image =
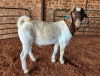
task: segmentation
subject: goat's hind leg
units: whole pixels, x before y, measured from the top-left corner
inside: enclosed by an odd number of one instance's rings
[[[24,73],[28,73],[29,71],[27,67],[26,60],[26,58],[29,52],[30,46],[25,44],[23,44],[23,49],[20,55],[20,57],[22,65],[22,70],[23,68]]]
[[[32,53],[31,47],[32,49],[32,43],[26,43],[28,44],[23,44],[23,48],[22,52],[20,56],[22,64],[22,68],[24,71],[24,73],[28,73],[29,71],[27,67],[26,60],[27,55],[29,54],[29,55],[32,60],[33,61],[37,60],[36,59]]]
[[[32,61],[36,61],[36,59],[34,55],[33,54],[31,48],[32,50],[32,46],[29,51],[29,55]]]
[[[22,65],[22,70],[23,68],[24,73],[28,73],[29,71],[27,67],[26,60],[27,55],[29,54],[30,57],[34,62],[35,58],[32,53],[31,50],[32,45],[33,41],[32,36],[31,38],[30,32],[26,31],[28,32],[19,31],[19,36],[22,43],[23,48],[21,53],[20,56],[21,61]],[[27,35],[28,35],[28,36],[27,37]]]

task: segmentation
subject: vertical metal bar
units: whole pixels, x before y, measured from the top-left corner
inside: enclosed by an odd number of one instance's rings
[[[41,20],[43,20],[44,22],[45,18],[44,16],[45,14],[45,10],[44,12],[45,6],[45,0],[41,0]]]
[[[53,23],[55,19],[55,11],[54,9],[53,16]]]
[[[86,7],[85,5],[86,15],[87,13],[87,12],[88,0],[86,0]],[[84,33],[86,24],[86,17],[85,20],[83,31],[83,36],[85,32]]]

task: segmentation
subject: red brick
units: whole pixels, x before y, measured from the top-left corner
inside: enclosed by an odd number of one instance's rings
[[[13,8],[11,7],[16,8],[26,8],[30,10],[31,12],[32,18],[34,19],[41,20],[41,0],[0,0],[0,7],[9,7]],[[53,19],[53,11],[56,9],[70,9],[73,7],[71,6],[77,5],[77,6],[85,8],[86,6],[85,7],[86,3],[85,4],[86,0],[45,0],[45,10],[44,8],[45,12],[45,21],[52,21]],[[11,10],[5,9],[7,10],[1,10],[0,8],[0,16],[9,15],[22,15],[27,14],[29,13],[23,10]],[[88,4],[87,9],[92,10],[100,10],[100,0],[88,0]],[[3,22],[17,22],[17,18],[18,20],[17,16],[16,18],[0,18],[0,23]],[[88,12],[88,16],[100,16],[100,13],[98,12]],[[94,22],[100,22],[100,19],[96,19],[92,18],[90,20]],[[65,15],[64,12],[58,12],[57,15]],[[56,18],[55,20],[57,21],[58,20],[64,19],[62,18]],[[5,38],[8,36],[8,35],[6,36],[1,36]],[[3,27],[2,28],[4,28],[9,27],[7,26]],[[8,37],[14,36],[12,35]],[[1,26],[0,28],[1,29]]]

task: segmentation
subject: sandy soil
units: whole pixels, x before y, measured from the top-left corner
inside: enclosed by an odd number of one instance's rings
[[[32,62],[30,58],[28,56],[27,60],[27,64],[30,70],[30,73],[25,75],[22,70],[21,65],[20,59],[19,58],[21,51],[21,44],[19,40],[20,39],[15,38],[4,40],[0,40],[0,76],[100,76],[100,37],[84,36],[74,36],[71,40],[68,46],[66,47],[64,56],[65,62],[65,64],[64,65],[60,64],[59,59],[59,52],[56,57],[57,61],[56,63],[52,63],[51,61],[51,57],[53,50],[53,45],[40,47],[33,45],[33,50],[32,50],[37,59],[37,62]]]

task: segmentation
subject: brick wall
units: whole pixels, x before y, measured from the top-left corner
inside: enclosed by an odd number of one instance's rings
[[[26,8],[30,10],[31,12],[32,18],[34,19],[41,20],[41,0],[0,0],[0,7],[6,7],[21,8]],[[44,8],[45,12],[45,14],[44,18],[45,16],[45,21],[53,21],[53,11],[56,9],[63,9],[61,8],[66,9],[71,9],[72,6],[75,5],[82,7],[85,9],[86,1],[87,0],[45,0],[45,10]],[[0,16],[2,15],[10,15],[19,14],[17,15],[21,14],[19,15],[27,14],[27,12],[20,10],[4,10],[0,9]],[[86,9],[93,10],[100,10],[100,0],[88,0],[88,8]],[[17,20],[17,18],[9,18],[11,17],[7,18],[2,18],[0,17],[0,23],[3,22],[16,22]],[[5,33],[17,32],[17,29],[9,29],[5,30],[0,30],[0,34]],[[87,12],[88,16],[100,16],[100,12],[88,12],[88,14]],[[0,24],[0,29],[5,28],[12,28],[17,26],[15,25],[11,25],[7,24],[9,25],[5,24],[7,25],[3,25],[1,26]],[[12,34],[8,35],[10,34],[6,35],[0,35],[0,38],[5,38],[14,36],[18,36],[15,34],[14,35]],[[98,19],[91,18],[90,20],[94,22],[94,23],[97,22],[97,23],[100,22],[100,21],[99,17]],[[63,15],[63,12],[59,12],[58,14]],[[61,19],[63,18],[59,18],[59,20]],[[94,24],[93,26],[95,26]]]
[[[41,0],[0,0],[0,7],[4,7],[2,6],[7,7],[20,8],[25,8],[30,10],[31,12],[31,16],[32,14],[33,19],[39,19],[40,21],[41,17]],[[16,12],[14,11],[10,12],[12,13]],[[5,11],[8,12],[10,11]]]
[[[63,9],[61,8],[67,9],[71,9],[73,5],[74,6],[75,5],[81,7],[85,9],[86,5],[86,0],[45,0],[45,12],[46,10],[45,16],[45,20],[48,21],[52,21],[53,17],[53,11],[56,9]],[[88,0],[88,7],[87,5],[88,8],[86,9],[93,10],[100,10],[100,0]],[[88,14],[91,16],[93,13],[92,14]],[[95,14],[96,13],[94,13],[94,14]],[[100,16],[100,15],[99,14],[99,16]]]
[[[48,21],[52,21],[53,19],[53,11],[56,9],[63,9],[61,8],[66,9],[70,9],[71,4],[71,0],[45,0],[45,20]]]
[[[31,11],[31,15],[33,19],[41,20],[41,0],[0,0],[0,7],[4,7],[15,8],[25,8],[30,10]],[[17,32],[17,28],[15,28],[16,26],[16,24],[0,24],[0,29],[4,29],[6,30],[0,30],[0,39],[3,39],[12,37],[16,37],[17,35],[18,34],[14,32]],[[28,12],[24,10],[20,10],[16,9],[18,10],[10,9],[0,9],[0,16],[11,15],[9,16],[14,15],[21,15],[28,14]],[[0,17],[0,23],[16,23],[18,18],[19,17]],[[15,34],[10,34],[4,35],[2,35],[7,33],[13,33]],[[7,28],[11,28],[9,29],[5,29]],[[13,28],[15,29],[12,29]]]

